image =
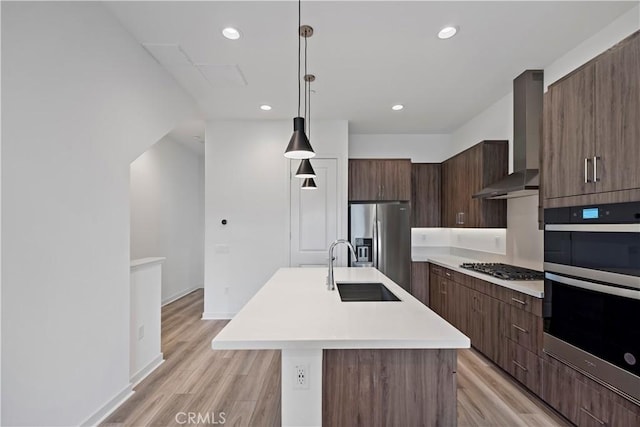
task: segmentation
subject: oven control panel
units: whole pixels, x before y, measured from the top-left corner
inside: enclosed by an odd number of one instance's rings
[[[615,224],[619,224],[640,223],[640,202],[595,205],[545,209],[544,218],[546,224],[565,224],[578,223],[587,224],[592,223]]]

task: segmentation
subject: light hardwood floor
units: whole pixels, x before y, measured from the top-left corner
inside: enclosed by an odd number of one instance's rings
[[[280,426],[280,351],[214,351],[210,349],[211,340],[225,325],[227,321],[204,321],[200,319],[203,308],[203,290],[198,290],[162,308],[162,350],[166,360],[157,370],[135,387],[135,394],[104,421],[103,426],[166,426],[195,425],[183,423],[189,412],[210,416],[209,423],[214,419],[220,424],[220,411],[225,413],[225,426],[246,426],[267,427]],[[516,383],[506,374],[473,350],[465,350],[458,353],[458,423],[459,427],[476,426],[567,426],[571,425],[537,398]]]

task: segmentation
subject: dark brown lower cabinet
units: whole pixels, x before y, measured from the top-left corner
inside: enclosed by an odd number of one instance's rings
[[[468,316],[468,321],[466,330],[470,337],[473,346],[492,360],[496,360],[498,353],[498,342],[500,338],[500,302],[492,297],[483,294],[474,290],[468,289],[466,301],[461,301],[460,304],[469,306],[467,310]]]
[[[430,308],[469,337],[472,346],[482,353],[577,426],[640,427],[640,406],[607,388],[566,365],[546,355],[542,349],[543,324],[541,300],[446,268],[430,264]]]
[[[456,365],[457,353],[455,349],[334,349],[323,351],[322,422],[324,426],[455,426],[457,421],[456,378]]]
[[[542,347],[542,323],[541,318],[533,315],[526,311],[513,307],[508,307],[509,315],[505,323],[508,330],[507,336],[514,342],[532,352],[538,354]]]
[[[578,372],[552,359],[542,360],[542,385],[540,395],[542,399],[572,422],[581,427],[586,426],[600,427],[605,426],[615,427],[640,426],[640,407],[616,394],[610,390]]]
[[[508,349],[507,371],[520,382],[537,395],[540,395],[541,361],[537,354],[531,352],[524,347],[519,345],[513,341],[508,339],[507,345]]]
[[[574,371],[563,365],[559,365],[549,360],[542,360],[542,384],[540,396],[542,399],[573,423],[577,422],[577,405],[576,396],[578,389],[577,379],[574,373]]]

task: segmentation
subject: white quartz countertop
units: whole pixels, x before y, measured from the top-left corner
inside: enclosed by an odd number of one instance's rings
[[[424,260],[433,263],[470,276],[501,286],[538,298],[544,298],[544,280],[526,281],[520,281],[504,280],[485,274],[466,269],[459,267],[463,263],[476,263],[482,261],[451,255],[430,255]]]
[[[328,291],[325,283],[327,274],[327,268],[281,268],[274,275],[212,341],[212,349],[290,349],[407,348],[436,349],[469,348],[471,340],[384,275],[374,268],[334,268],[336,282],[381,282],[402,301],[396,302],[342,302],[338,291]]]

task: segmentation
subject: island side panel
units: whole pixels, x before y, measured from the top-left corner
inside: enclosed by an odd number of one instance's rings
[[[336,349],[338,350],[323,350],[322,421],[323,426],[411,426],[418,425],[441,426],[457,426],[456,375],[456,365],[457,351],[453,349]]]

